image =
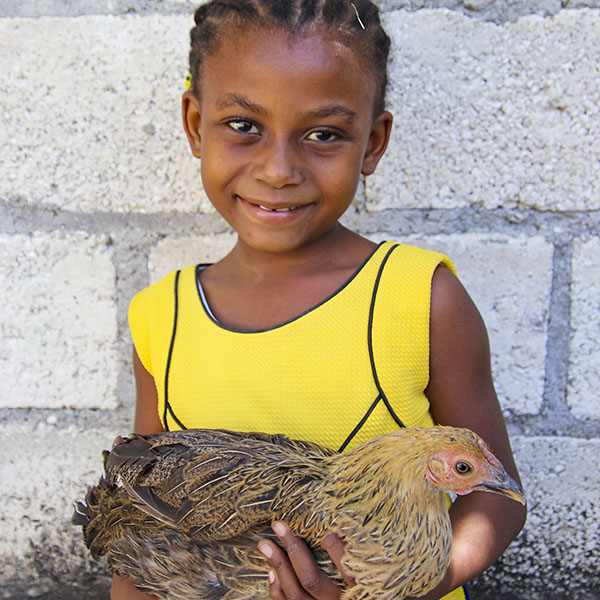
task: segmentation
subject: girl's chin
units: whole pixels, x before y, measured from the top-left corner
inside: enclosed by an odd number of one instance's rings
[[[278,255],[306,250],[314,246],[315,243],[327,237],[327,232],[323,233],[310,233],[295,235],[289,231],[270,232],[270,234],[266,232],[238,231],[238,238],[239,242],[244,248],[257,252]]]

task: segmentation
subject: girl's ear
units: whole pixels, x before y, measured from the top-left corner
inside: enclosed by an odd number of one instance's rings
[[[200,129],[201,119],[200,102],[197,96],[192,91],[186,91],[182,97],[182,113],[184,130],[188,139],[193,156],[197,158],[201,158],[201,138]]]
[[[392,114],[387,111],[382,111],[374,121],[363,160],[361,172],[364,175],[370,175],[374,172],[377,165],[386,150],[390,136],[393,118]]]

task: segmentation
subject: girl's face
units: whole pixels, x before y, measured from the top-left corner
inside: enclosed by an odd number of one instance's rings
[[[361,173],[371,174],[387,146],[392,116],[387,112],[374,116],[375,80],[350,48],[319,34],[291,39],[288,34],[276,29],[251,29],[245,32],[233,27],[220,35],[222,42],[203,63],[199,98],[188,91],[183,97],[184,124],[194,156],[200,158],[203,186],[213,205],[238,233],[240,241],[259,250],[273,252],[291,251],[320,238],[332,230],[353,199]]]

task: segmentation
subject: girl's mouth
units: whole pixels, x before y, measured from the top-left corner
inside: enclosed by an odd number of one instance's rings
[[[303,205],[277,206],[268,206],[254,201],[248,200],[236,194],[236,199],[242,202],[255,209],[258,209],[267,213],[271,213],[275,214],[280,213],[288,213],[300,210],[301,209],[306,208],[307,205]]]

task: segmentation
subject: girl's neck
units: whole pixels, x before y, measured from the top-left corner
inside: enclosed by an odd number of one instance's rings
[[[290,320],[322,302],[342,286],[355,272],[375,248],[375,244],[340,226],[328,235],[331,239],[318,241],[294,252],[278,254],[262,253],[239,242],[227,257],[203,271],[200,276],[202,285],[210,308],[219,322],[228,327],[246,330],[257,330],[273,327]]]
[[[302,278],[307,274],[316,274],[320,272],[355,271],[375,247],[373,243],[350,231],[338,223],[332,230],[320,238],[293,251],[281,253],[273,252],[264,252],[251,247],[242,240],[238,242],[230,254],[221,261],[227,270],[236,271],[238,277],[251,279],[254,283],[259,281],[275,283],[288,282],[297,277]]]

